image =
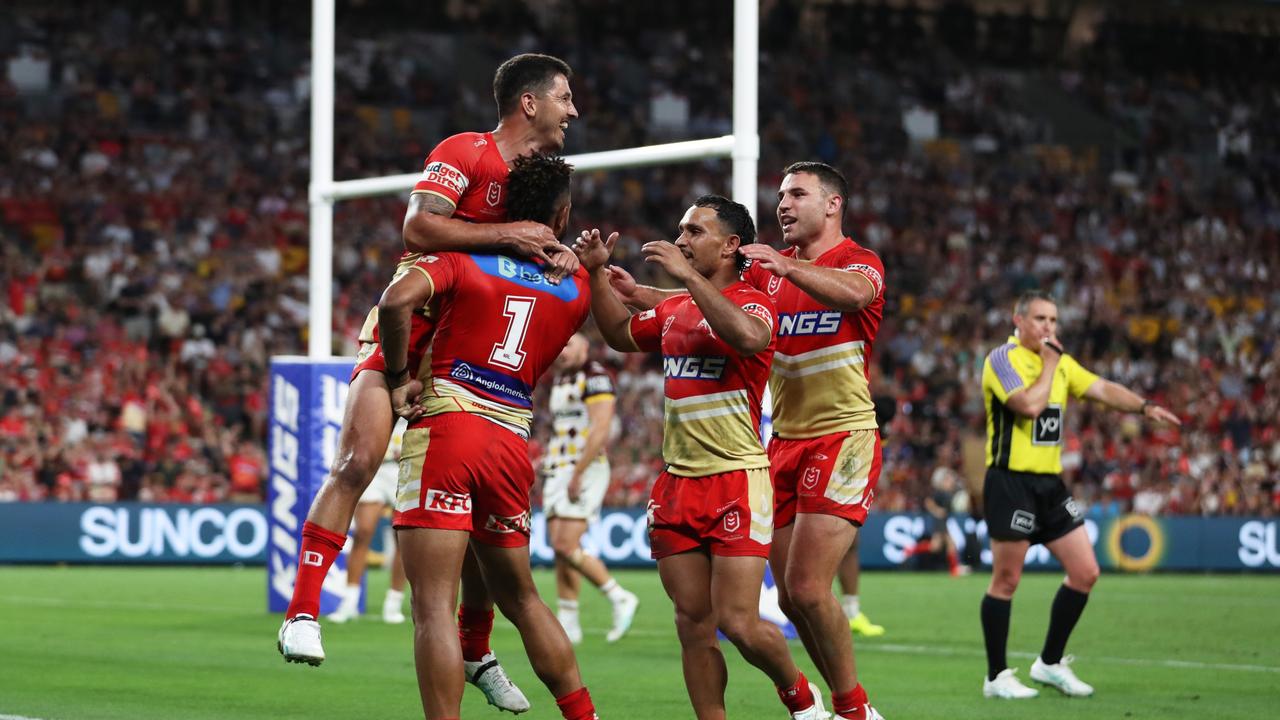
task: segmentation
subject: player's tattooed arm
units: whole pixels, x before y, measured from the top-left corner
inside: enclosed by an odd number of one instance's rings
[[[405,248],[410,251],[426,253],[454,251],[466,253],[479,252],[504,252],[541,262],[549,269],[548,274],[554,281],[577,270],[576,259],[566,258],[559,242],[550,228],[538,222],[525,221],[487,224],[466,222],[452,217],[456,207],[447,198],[429,192],[416,192],[411,195],[402,230]]]

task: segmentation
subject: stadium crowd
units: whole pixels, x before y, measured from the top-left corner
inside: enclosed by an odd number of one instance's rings
[[[917,510],[942,474],[980,483],[983,415],[979,378],[985,353],[1010,334],[1012,301],[1024,289],[1043,286],[1060,299],[1062,337],[1084,365],[1151,396],[1180,414],[1183,429],[1156,431],[1132,418],[1082,409],[1071,414],[1065,459],[1078,496],[1096,513],[1269,515],[1280,511],[1280,281],[1280,96],[1274,90],[1277,42],[1180,24],[1185,46],[1201,49],[1165,63],[1148,63],[1153,28],[1124,18],[1099,20],[1093,38],[1064,59],[1069,19],[978,14],[961,2],[931,12],[875,2],[824,5],[768,0],[762,3],[760,239],[780,244],[772,212],[780,169],[795,159],[819,159],[843,169],[850,181],[845,229],[882,256],[888,273],[887,310],[870,372],[885,415],[886,457],[878,509]],[[164,5],[124,2],[84,9],[24,1],[0,10],[0,337],[0,500],[258,501],[263,494],[268,359],[306,346],[308,23],[277,8],[227,0]],[[373,36],[360,22],[398,11],[396,3],[348,7],[340,17],[335,172],[339,179],[409,172],[440,137],[493,125],[486,78],[508,54],[537,49],[563,56],[578,70],[573,92],[582,117],[568,132],[570,153],[725,134],[731,128],[731,38],[716,7],[620,4],[566,0],[557,3],[449,2],[431,30]],[[642,242],[672,237],[674,220],[689,198],[727,188],[728,163],[706,163],[582,175],[575,182],[574,226],[618,229],[626,240],[615,256],[643,282],[667,283],[636,259]],[[339,203],[335,211],[335,353],[353,354],[360,321],[387,281],[400,243],[403,197]],[[618,370],[619,404],[609,505],[640,505],[661,466],[661,378],[656,358],[601,356]],[[1098,143],[1066,143],[1062,115],[1105,134]]]

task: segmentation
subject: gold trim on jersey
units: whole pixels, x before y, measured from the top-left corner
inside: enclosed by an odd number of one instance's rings
[[[865,341],[853,341],[793,355],[775,351],[772,371],[781,377],[788,378],[802,377],[841,367],[861,367],[864,362]]]
[[[769,462],[753,424],[753,415],[746,390],[740,389],[676,399],[666,398],[664,405],[664,429],[663,456],[672,474],[684,477],[700,477],[734,470],[767,467]]]
[[[612,401],[616,399],[614,394],[610,393],[598,393],[583,400],[584,404],[589,405],[597,402],[608,401]]]
[[[450,198],[436,191],[424,189],[415,189],[411,191],[411,196],[414,194],[427,194],[434,195],[443,199],[450,203],[455,208],[457,207],[458,203]]]
[[[532,421],[532,411],[513,407],[481,397],[461,385],[446,378],[431,377],[420,396],[420,401],[429,416],[453,412],[468,412],[492,421],[528,440]]]

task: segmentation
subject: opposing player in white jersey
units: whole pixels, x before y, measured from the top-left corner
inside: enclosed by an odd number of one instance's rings
[[[553,365],[554,378],[548,407],[553,415],[553,430],[543,462],[543,501],[548,537],[555,552],[555,573],[558,603],[557,617],[572,642],[578,644],[583,636],[579,616],[579,575],[586,578],[609,599],[613,607],[613,625],[605,637],[608,642],[615,642],[623,637],[631,626],[638,604],[638,597],[620,586],[600,560],[584,552],[580,542],[590,522],[597,520],[610,479],[609,461],[604,451],[614,416],[615,396],[612,376],[604,366],[589,358],[589,341],[580,333],[575,333]]]
[[[382,464],[369,485],[359,499],[355,513],[352,545],[347,562],[347,578],[348,584],[338,609],[327,617],[330,621],[341,624],[360,617],[359,603],[362,593],[362,581],[365,575],[373,538],[383,512],[389,507],[394,507],[402,442],[405,426],[404,421],[399,421],[394,430]],[[395,547],[387,549],[391,578],[382,608],[382,620],[390,624],[401,624],[406,622],[402,607],[406,580],[402,559]]]

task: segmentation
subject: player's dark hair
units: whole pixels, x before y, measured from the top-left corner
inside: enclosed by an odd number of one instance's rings
[[[1056,300],[1048,292],[1038,289],[1026,291],[1020,295],[1015,305],[1015,314],[1021,316],[1025,316],[1031,302],[1038,300],[1045,301],[1057,305]]]
[[[551,88],[556,75],[563,75],[568,79],[572,79],[572,71],[569,65],[559,58],[542,54],[527,53],[512,57],[499,66],[493,79],[493,91],[500,117],[504,117],[518,110],[521,96],[527,92],[539,94],[548,92]]]
[[[541,152],[516,158],[507,180],[507,208],[509,221],[528,220],[546,224],[550,224],[570,193],[573,167],[559,157]]]
[[[705,195],[696,199],[693,204],[697,207],[710,208],[715,210],[717,218],[730,235],[737,235],[740,240],[740,247],[754,243],[756,239],[756,229],[752,218],[746,206],[719,195]],[[737,257],[737,267],[740,272],[745,270],[749,263],[748,259],[740,253]]]
[[[820,184],[827,193],[838,195],[843,199],[848,199],[848,183],[844,175],[830,165],[821,162],[811,161],[803,161],[790,164],[784,171],[784,177],[791,174],[802,173],[812,174],[818,178]]]

